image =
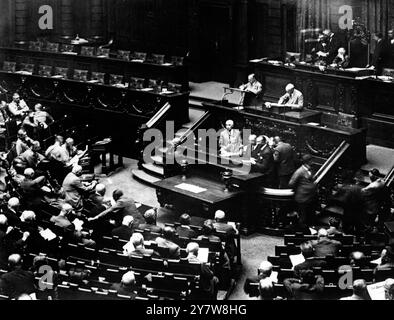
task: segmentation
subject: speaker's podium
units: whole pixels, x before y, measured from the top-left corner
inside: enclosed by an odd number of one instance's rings
[[[260,95],[257,95],[252,92],[244,90],[237,88],[228,87],[224,87],[224,93],[221,100],[223,104],[224,103],[228,102],[230,104],[234,105],[236,109],[241,110],[243,110],[245,106],[257,106],[262,104],[262,101],[258,101],[260,100]]]

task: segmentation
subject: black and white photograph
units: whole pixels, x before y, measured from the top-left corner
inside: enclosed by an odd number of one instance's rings
[[[335,306],[345,304],[344,300],[394,300],[394,0],[0,0],[0,305],[18,300],[59,301],[125,303],[132,305],[144,318],[165,319],[216,316],[218,320],[251,318],[253,307],[259,312],[267,305],[279,310],[295,305],[290,300],[336,301]]]

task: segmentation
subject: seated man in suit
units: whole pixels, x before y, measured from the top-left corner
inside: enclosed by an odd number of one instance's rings
[[[165,227],[163,231],[163,236],[161,237],[156,238],[155,242],[157,243],[159,247],[169,248],[168,255],[169,256],[162,256],[162,258],[175,259],[179,259],[180,257],[180,248],[177,244],[173,242],[174,239],[176,234],[174,228],[169,227]]]
[[[257,271],[257,276],[250,278],[246,279],[244,286],[244,291],[251,297],[259,296],[263,300],[271,300],[275,298],[274,288],[274,284],[278,282],[277,276],[273,272],[273,265],[268,261],[262,261]],[[256,283],[259,282],[258,292],[251,290],[250,283]]]
[[[213,225],[216,231],[220,231],[218,232],[224,233],[224,238],[221,240],[225,242],[225,250],[231,262],[233,262],[236,255],[237,249],[235,242],[235,236],[240,232],[237,230],[231,225],[226,222],[226,216],[224,211],[219,210],[215,212],[215,217]]]
[[[313,270],[303,270],[300,275],[300,279],[291,278],[289,279],[285,279],[283,283],[288,295],[289,300],[321,300],[324,296],[324,281],[323,277],[319,275],[315,276]]]
[[[14,197],[8,200],[8,202],[7,207],[3,209],[3,213],[7,218],[9,227],[10,226],[14,227],[17,226],[18,228],[21,222],[20,219],[21,212],[20,211],[20,202],[18,198]]]
[[[179,237],[181,237],[193,239],[197,237],[197,233],[193,230],[190,227],[191,222],[191,218],[190,215],[186,214],[181,215],[181,216],[179,221],[181,225],[175,229]]]
[[[137,290],[134,272],[133,271],[129,271],[122,276],[122,279],[120,283],[116,283],[112,285],[110,289],[115,291],[120,295],[125,296],[129,296],[134,300],[137,295]]]
[[[144,238],[142,234],[138,233],[134,233],[130,238],[130,241],[134,248],[134,250],[130,252],[125,252],[130,256],[136,255],[139,256],[159,257],[161,256],[152,249],[146,249],[144,243]]]
[[[334,59],[331,64],[331,67],[335,68],[339,68],[344,69],[348,67],[350,62],[349,57],[350,56],[346,55],[346,49],[341,47],[341,48],[338,49],[338,53],[336,57]]]
[[[14,299],[23,294],[26,294],[34,298],[35,298],[35,280],[32,272],[23,270],[22,266],[23,262],[22,257],[18,254],[13,254],[9,256],[8,261],[9,269],[10,271],[0,277],[0,293],[12,299]]]
[[[44,160],[46,158],[40,153],[41,149],[41,145],[38,141],[34,141],[31,148],[27,150],[18,156],[15,160],[15,161],[21,169],[22,168],[26,169],[27,168],[31,168],[36,169],[40,162]]]
[[[279,180],[279,189],[287,189],[289,188],[288,184],[291,177],[296,170],[295,159],[295,154],[293,148],[289,143],[283,142],[281,138],[278,136],[274,138],[274,160],[277,165],[277,173]]]
[[[156,223],[157,213],[156,209],[151,209],[147,210],[144,214],[145,223],[140,224],[138,228],[143,231],[146,230],[152,233],[156,233],[161,234],[163,229],[159,226]],[[154,237],[150,238],[150,237],[145,240],[154,240]]]
[[[295,89],[294,85],[290,83],[285,87],[286,94],[281,97],[278,102],[279,105],[287,106],[293,110],[301,111],[304,107],[304,99],[303,95],[300,90]],[[266,106],[269,110],[272,106],[272,103],[266,103]]]
[[[71,205],[77,211],[81,211],[83,208],[83,197],[89,193],[93,191],[97,183],[96,181],[91,182],[93,183],[86,184],[81,180],[82,170],[83,170],[81,166],[74,166],[72,170],[65,178],[62,186],[64,191],[65,197],[65,201]]]
[[[129,240],[132,235],[133,235],[134,229],[133,227],[134,219],[132,216],[126,216],[123,218],[122,225],[112,230],[111,234],[113,235],[111,236],[115,236],[122,240]]]
[[[35,177],[35,172],[32,168],[27,168],[24,172],[24,178],[21,183],[20,186],[23,193],[23,199],[25,204],[29,207],[39,207],[45,199],[44,197],[45,193],[42,188],[45,185],[46,179],[44,176]]]
[[[327,266],[325,260],[314,256],[314,250],[313,246],[311,242],[307,242],[300,245],[301,252],[305,259],[306,260],[302,263],[295,266],[294,267],[294,272],[296,277],[300,277],[302,271],[305,270],[311,270],[315,267],[323,267]]]
[[[125,196],[122,190],[117,189],[113,191],[112,197],[115,202],[114,205],[102,212],[96,216],[87,220],[94,221],[104,217],[108,215],[110,219],[114,219],[117,225],[121,225],[120,224],[124,217],[129,215],[134,218],[134,225],[137,229],[140,224],[144,222],[144,220],[141,214],[137,208],[134,200]]]
[[[104,199],[106,198],[104,198],[106,191],[106,187],[104,184],[98,183],[95,188],[95,192],[90,195],[85,204],[85,208],[89,211],[89,216],[93,217],[97,215],[107,209],[110,205],[110,201]]]
[[[328,255],[337,256],[338,252],[342,245],[341,242],[334,240],[328,238],[328,234],[326,229],[320,229],[318,232],[318,240],[314,240],[312,241],[312,245],[314,249],[314,253],[315,257],[320,257],[324,258]]]
[[[224,157],[239,156],[242,154],[242,142],[240,130],[234,129],[234,121],[229,119],[226,123],[226,127],[220,134],[219,143],[220,151],[220,155]]]
[[[186,250],[188,254],[187,258],[186,258],[189,262],[194,263],[201,263],[201,273],[200,284],[201,298],[208,300],[216,300],[217,295],[217,291],[218,279],[208,265],[198,259],[199,245],[196,243],[192,242],[187,245]]]

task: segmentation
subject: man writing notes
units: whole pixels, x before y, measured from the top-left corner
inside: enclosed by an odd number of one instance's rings
[[[278,102],[278,105],[288,107],[294,110],[298,110],[300,111],[303,109],[304,105],[304,101],[303,94],[298,90],[294,88],[296,87],[292,84],[288,84],[285,89],[286,90],[286,94],[281,97]],[[272,107],[275,104],[271,104],[269,102],[265,104],[268,109]]]
[[[240,130],[234,129],[234,121],[228,120],[226,123],[226,127],[220,134],[219,143],[220,151],[220,155],[224,157],[238,156],[242,156],[242,142]]]

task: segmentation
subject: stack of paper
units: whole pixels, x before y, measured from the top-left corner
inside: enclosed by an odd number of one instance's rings
[[[289,257],[291,261],[293,268],[298,265],[306,261],[305,260],[305,259],[303,255],[301,254],[297,254],[299,255],[290,255]]]
[[[385,297],[385,291],[384,286],[385,282],[381,282],[373,284],[367,286],[367,289],[369,294],[371,298],[371,300],[386,300]]]
[[[45,240],[50,241],[56,238],[57,237],[55,233],[54,233],[49,229],[47,227],[47,229],[40,232],[40,234]]]
[[[194,185],[183,183],[176,186],[174,187],[176,188],[191,192],[197,194],[207,191],[207,189],[199,187]]]
[[[207,248],[199,248],[197,259],[202,262],[207,263],[208,263],[209,253],[209,249]]]

